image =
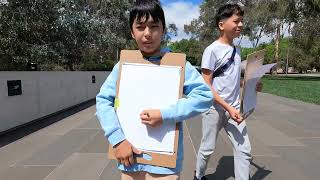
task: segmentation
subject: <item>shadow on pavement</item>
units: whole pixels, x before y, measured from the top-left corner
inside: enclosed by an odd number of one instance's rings
[[[225,180],[231,177],[235,178],[234,171],[233,156],[223,156],[220,160],[215,172],[212,174],[206,175],[206,178],[209,180]],[[251,162],[252,167],[253,166],[257,169],[255,173],[250,179],[253,180],[261,180],[263,179],[271,173],[272,171],[264,169],[264,167],[261,167],[256,164],[253,162]]]

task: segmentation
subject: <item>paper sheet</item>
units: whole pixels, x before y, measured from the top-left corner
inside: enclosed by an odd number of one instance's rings
[[[244,118],[248,117],[253,111],[255,109],[257,102],[257,97],[256,86],[265,73],[270,72],[270,69],[276,65],[276,63],[272,63],[274,64],[268,64],[260,66],[252,66],[255,68],[250,69],[250,73],[246,74],[245,87],[244,87],[242,103],[242,113]]]
[[[163,66],[143,64],[125,63],[122,67],[118,97],[119,99],[119,106],[116,111],[122,128],[127,139],[133,146],[141,150],[155,152],[173,153],[176,123],[172,123],[163,125],[157,128],[148,127],[141,123],[140,114],[144,109],[160,109],[175,104],[179,98],[180,79],[181,67],[173,66]]]
[[[248,117],[254,110],[256,106],[257,102],[257,97],[256,86],[264,74],[270,71],[270,69],[276,65],[276,63],[263,65],[264,56],[265,54],[265,50],[262,50],[258,51],[248,55],[245,65],[244,86],[242,94],[241,105],[241,112],[244,119]]]

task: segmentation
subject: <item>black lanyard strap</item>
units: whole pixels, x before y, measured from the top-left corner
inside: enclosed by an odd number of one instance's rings
[[[228,59],[227,63],[217,69],[213,74],[213,78],[218,76],[220,75],[228,69],[231,65],[233,63],[236,52],[236,46],[235,48],[234,46],[233,51],[231,58]]]

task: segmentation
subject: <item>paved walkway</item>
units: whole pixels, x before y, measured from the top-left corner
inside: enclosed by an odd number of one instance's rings
[[[305,74],[277,74],[280,76],[294,76],[292,77],[296,76],[300,76],[298,77],[303,76],[316,77],[320,77],[320,73],[309,73]]]
[[[102,131],[94,115],[96,106],[92,106],[73,115],[0,148],[0,180],[18,180],[22,179],[35,180],[120,180],[119,172],[115,169],[115,162],[107,159],[107,144]],[[318,180],[320,175],[320,120],[319,116],[320,106],[310,104],[262,93],[259,96],[259,103],[256,112],[247,120],[250,138],[253,148],[253,160],[251,166],[251,179],[262,179],[279,180],[283,179],[298,180]],[[232,149],[229,141],[224,131],[220,132],[215,156],[211,158],[207,172],[208,179],[234,179]],[[186,122],[184,135],[185,155],[184,168],[181,176],[181,180],[191,180],[195,166],[196,153],[201,139],[201,119],[197,117]]]

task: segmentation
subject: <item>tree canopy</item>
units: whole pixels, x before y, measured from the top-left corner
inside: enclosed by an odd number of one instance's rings
[[[118,59],[119,50],[137,48],[131,37],[128,20],[129,10],[134,0],[121,0],[117,1],[103,0],[2,0],[0,4],[0,59],[1,63],[0,70],[28,70],[31,63],[37,63],[39,70],[110,70]],[[319,72],[320,60],[320,34],[318,29],[320,25],[320,0],[232,0],[227,3],[239,3],[245,11],[243,32],[240,41],[245,35],[250,41],[253,48],[244,48],[242,52],[243,60],[248,53],[265,47],[267,51],[265,62],[278,62],[279,67],[283,67],[283,62],[288,59],[289,65],[294,67],[301,72],[316,68]],[[173,24],[168,25],[167,34],[164,39],[164,46],[168,45],[176,52],[182,52],[187,54],[187,58],[193,65],[200,65],[203,50],[220,35],[215,24],[215,15],[219,7],[227,2],[223,0],[204,0],[200,7],[200,16],[184,26],[184,30],[192,38],[170,43],[171,37],[177,35],[177,27]],[[267,43],[261,41],[264,36],[272,37],[272,41]]]

